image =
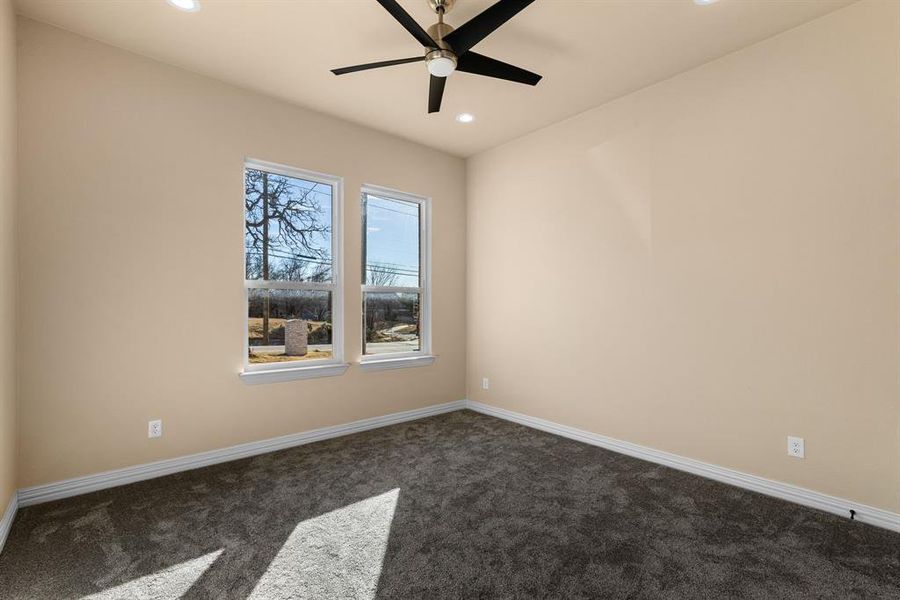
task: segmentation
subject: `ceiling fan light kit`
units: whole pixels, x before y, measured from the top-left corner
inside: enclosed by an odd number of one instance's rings
[[[455,70],[535,86],[542,77],[526,70],[474,52],[469,50],[535,0],[500,0],[478,15],[456,29],[444,22],[444,15],[453,8],[456,0],[427,0],[430,7],[438,15],[438,22],[425,30],[394,0],[376,0],[425,48],[424,56],[376,62],[331,70],[335,75],[339,75],[377,68],[424,61],[430,76],[428,109],[429,113],[439,112],[447,79]]]
[[[439,77],[447,77],[456,70],[457,62],[456,56],[450,51],[439,49],[428,53],[425,58],[427,69],[431,75]]]

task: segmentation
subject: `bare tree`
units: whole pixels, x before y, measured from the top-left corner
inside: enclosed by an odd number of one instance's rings
[[[392,286],[396,284],[399,276],[395,266],[381,263],[368,263],[366,266],[366,284],[376,286]]]
[[[307,185],[300,185],[297,179],[248,168],[245,172],[245,228],[246,278],[251,279],[294,281],[327,281],[331,278],[330,225],[325,216],[326,211],[320,199],[326,185],[311,182]],[[263,309],[263,345],[269,344],[269,293],[265,297]]]

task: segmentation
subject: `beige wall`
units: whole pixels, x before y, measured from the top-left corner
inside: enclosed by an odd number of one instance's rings
[[[863,2],[666,81],[472,158],[468,163],[468,391],[475,400],[896,511],[900,510],[900,210],[900,2]],[[786,455],[786,435],[805,437],[807,458],[799,461]],[[481,390],[481,377],[491,377],[491,390]]]
[[[28,20],[19,21],[20,156],[21,414],[21,487],[465,398],[465,177],[463,160],[174,68]],[[345,177],[345,311],[347,359],[356,360],[361,348],[359,273],[360,240],[359,189],[366,182],[433,197],[433,346],[438,361],[431,367],[371,373],[352,367],[343,377],[254,386],[239,381],[243,329],[242,168],[245,155]],[[164,437],[147,440],[147,420],[163,418]]]
[[[0,332],[0,517],[6,508],[16,488],[16,462],[17,440],[16,411],[16,366],[15,337],[16,325],[15,310],[17,285],[16,278],[16,205],[15,201],[16,183],[16,52],[15,30],[16,23],[11,0],[0,0],[0,323],[4,324]]]
[[[478,156],[465,164],[456,158],[124,52],[32,21],[19,21],[19,301],[20,487],[463,398],[468,324],[468,397],[570,425],[898,511],[900,497],[900,3],[869,0]],[[358,190],[364,181],[434,197],[434,346],[439,358],[433,367],[365,374],[353,367],[344,377],[248,387],[239,381],[243,326],[241,164],[246,155],[345,177],[345,316],[348,359],[359,355]],[[13,348],[7,337],[1,359],[8,370],[0,400],[0,492],[8,496],[14,469]],[[12,323],[15,282],[11,178],[3,175],[3,311]],[[807,459],[790,459],[785,452],[787,434],[806,437]],[[4,128],[14,120],[10,85],[2,81]],[[165,437],[147,440],[146,421],[163,418]],[[6,143],[1,168],[12,169],[13,153]],[[13,51],[4,35],[4,78]],[[173,344],[173,331],[201,344]],[[491,390],[481,391],[481,377],[491,377]]]

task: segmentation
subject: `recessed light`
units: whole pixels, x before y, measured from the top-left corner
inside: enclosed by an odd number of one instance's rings
[[[703,6],[707,5],[711,5],[719,0],[693,0],[695,4]]]
[[[456,120],[461,123],[469,123],[473,122],[475,118],[472,114],[468,113],[461,113],[456,116]]]
[[[200,9],[200,5],[199,0],[167,0],[168,3],[178,9],[187,12],[195,12]]]

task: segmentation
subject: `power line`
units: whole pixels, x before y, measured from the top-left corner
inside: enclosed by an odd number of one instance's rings
[[[384,273],[402,276],[407,276],[418,277],[419,273],[413,266],[394,263],[367,263],[366,269],[372,271],[376,270],[380,273]],[[302,256],[297,256],[274,253],[270,251],[269,256],[272,257],[293,260],[298,260],[303,259],[304,262],[320,265],[332,266],[332,262],[309,258]],[[247,253],[257,255],[261,255],[262,251],[251,250],[247,249]]]
[[[419,217],[418,213],[410,213],[397,210],[377,205],[378,204],[369,205],[367,202],[367,208],[373,208],[390,212],[393,212],[405,216],[415,218]]]

